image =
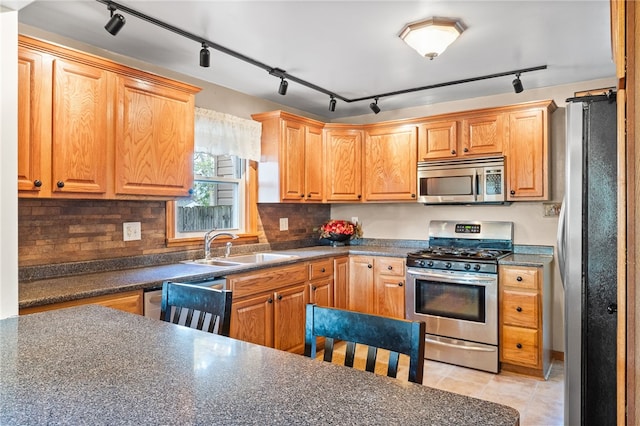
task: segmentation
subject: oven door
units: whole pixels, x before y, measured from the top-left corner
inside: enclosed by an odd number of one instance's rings
[[[453,271],[436,271],[411,267],[407,269],[406,292],[406,310],[408,319],[425,321],[427,334],[493,345],[498,345],[498,311],[497,274],[473,273]]]

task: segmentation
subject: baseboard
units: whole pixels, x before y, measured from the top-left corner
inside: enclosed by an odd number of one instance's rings
[[[551,350],[551,355],[553,360],[564,361],[564,352]]]

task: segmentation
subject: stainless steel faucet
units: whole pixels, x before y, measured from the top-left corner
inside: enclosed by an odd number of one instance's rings
[[[237,239],[238,237],[237,235],[232,233],[226,232],[221,232],[214,234],[213,233],[217,230],[213,229],[205,233],[204,238],[204,247],[205,259],[211,259],[211,250],[210,245],[212,241],[221,236],[225,236],[229,237],[233,239]],[[229,256],[232,243],[228,241],[226,248],[225,257]]]

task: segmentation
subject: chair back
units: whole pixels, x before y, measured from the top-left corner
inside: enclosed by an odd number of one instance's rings
[[[347,341],[344,366],[353,367],[355,356],[356,343],[368,346],[366,366],[367,371],[374,372],[378,348],[390,351],[387,373],[388,377],[397,377],[399,354],[403,354],[409,356],[409,371],[408,380],[417,383],[422,383],[423,377],[425,341],[425,332],[426,324],[422,321],[412,321],[333,308],[322,307],[308,303],[306,313],[305,355],[316,358],[316,337],[325,337],[324,354],[324,361],[333,361],[334,340]]]
[[[229,337],[232,295],[231,291],[184,283],[167,281],[163,283],[161,309],[161,320],[222,335]]]

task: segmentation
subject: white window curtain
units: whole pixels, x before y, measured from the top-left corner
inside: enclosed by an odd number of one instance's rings
[[[260,161],[261,131],[262,127],[261,123],[251,120],[244,119],[231,115],[196,107],[195,112],[195,151],[204,152],[214,155],[235,155],[241,158]]]

